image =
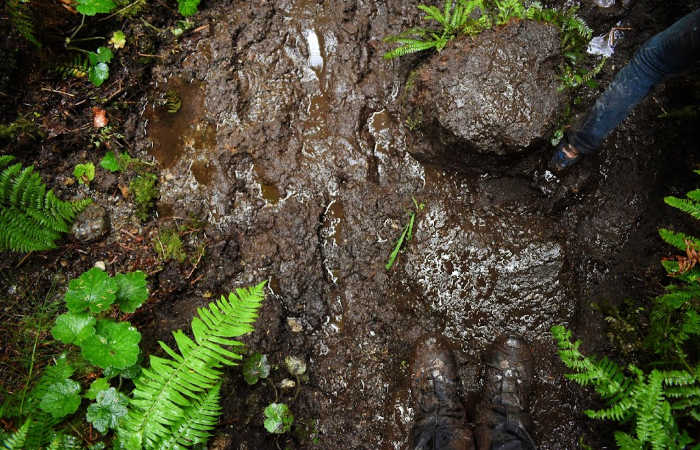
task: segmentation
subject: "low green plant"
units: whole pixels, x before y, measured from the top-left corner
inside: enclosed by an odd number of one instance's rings
[[[576,14],[578,8],[572,7],[562,11],[551,8],[544,8],[541,3],[536,1],[525,7],[522,0],[495,0],[492,4],[484,0],[444,0],[442,11],[436,7],[421,4],[417,7],[426,13],[424,20],[436,23],[437,27],[430,28],[416,27],[396,35],[385,38],[384,42],[397,43],[398,47],[384,54],[384,59],[391,59],[420,51],[433,50],[441,51],[449,41],[460,35],[472,36],[499,25],[503,25],[514,19],[529,20],[550,23],[559,28],[562,36],[561,48],[567,62],[560,68],[563,87],[576,87],[582,84],[594,85],[593,79],[600,71],[605,63],[605,57],[594,68],[586,69],[585,64],[587,43],[592,38],[592,30]],[[478,18],[473,18],[478,12]]]
[[[99,269],[92,269],[70,283],[65,296],[68,312],[58,317],[52,333],[56,339],[67,344],[81,347],[83,357],[103,368],[102,376],[93,380],[87,390],[74,378],[75,367],[66,354],[57,357],[52,365],[45,368],[38,382],[34,386],[6,397],[0,409],[0,418],[25,424],[17,432],[0,437],[0,448],[49,449],[82,448],[77,440],[65,431],[72,430],[77,432],[75,416],[83,410],[85,422],[104,435],[115,429],[114,448],[137,449],[171,448],[178,449],[205,444],[212,429],[216,426],[221,409],[219,404],[222,367],[233,365],[241,358],[236,352],[244,345],[233,338],[250,332],[263,298],[264,282],[252,288],[240,289],[199,310],[191,325],[194,340],[179,330],[174,333],[177,350],[159,342],[167,357],[150,356],[150,368],[141,369],[138,363],[124,368],[133,362],[132,333],[139,333],[129,326],[128,334],[104,332],[107,325],[117,323],[106,315],[114,316],[117,308],[123,313],[130,313],[140,306],[148,294],[143,273],[117,274],[111,277]],[[134,379],[134,388],[130,396],[120,391],[123,378]],[[109,379],[119,376],[119,386],[113,386]],[[81,410],[84,398],[93,401]],[[97,442],[92,448],[104,448],[104,442]],[[98,346],[100,355],[93,352]]]
[[[413,228],[416,216],[417,213],[423,210],[425,205],[422,203],[418,204],[415,198],[412,198],[414,206],[414,209],[409,211],[409,221],[404,227],[385,266],[386,270],[390,270],[398,256],[399,252],[403,248],[404,244],[412,239]]]
[[[168,112],[172,114],[177,113],[180,109],[182,105],[181,99],[178,93],[173,89],[169,89],[166,93],[166,101],[165,105]]]
[[[84,163],[82,164],[77,164],[74,169],[73,174],[77,179],[80,184],[88,185],[94,179],[95,173],[95,167],[93,163]]]
[[[112,151],[110,149],[100,161],[100,166],[106,170],[113,172],[120,172],[125,171],[133,160],[128,154],[124,152]]]
[[[76,10],[80,13],[87,16],[93,16],[99,13],[104,14],[112,12],[116,8],[116,4],[111,0],[76,0]]]
[[[264,413],[265,418],[264,422],[264,426],[267,431],[274,434],[283,434],[289,431],[294,421],[294,417],[287,405],[283,403],[271,403],[265,408]]]
[[[178,11],[185,17],[191,16],[198,12],[198,7],[201,0],[178,0]]]
[[[137,364],[141,334],[128,322],[118,322],[108,318],[114,304],[122,313],[133,313],[148,297],[145,274],[139,271],[125,274],[116,274],[113,278],[99,268],[93,268],[71,281],[64,298],[69,311],[59,316],[51,331],[54,338],[68,345],[75,345],[81,348],[82,356],[92,364],[103,369],[113,369],[122,370]]]
[[[153,240],[153,246],[162,261],[175,260],[181,263],[187,259],[187,254],[183,248],[183,244],[177,229],[171,228],[167,228],[162,230],[161,230]]]
[[[5,6],[5,10],[9,17],[11,23],[15,30],[27,40],[40,49],[41,44],[37,38],[31,9],[31,0],[6,0]]]
[[[252,385],[256,384],[261,379],[267,379],[270,373],[271,368],[266,355],[258,353],[254,353],[245,360],[242,366],[242,373],[247,384]]]
[[[615,431],[615,440],[621,449],[642,449],[646,448],[663,449],[683,449],[695,442],[687,430],[681,428],[675,418],[687,415],[700,422],[700,384],[698,379],[688,371],[678,370],[653,370],[646,374],[634,364],[628,365],[626,373],[614,362],[606,358],[596,359],[584,356],[579,350],[580,341],[571,342],[571,332],[560,326],[554,326],[551,331],[559,347],[559,355],[566,366],[576,372],[566,377],[584,386],[591,385],[602,398],[608,402],[608,407],[600,410],[586,410],[585,414],[592,418],[631,424],[634,435],[623,431]]]
[[[155,200],[159,195],[159,190],[157,184],[158,179],[155,174],[147,173],[135,177],[131,182],[129,186],[129,190],[134,200],[136,207],[136,216],[143,221],[147,220],[150,213],[155,204]]]
[[[0,139],[10,140],[14,140],[21,136],[26,136],[35,139],[43,137],[44,133],[39,128],[36,123],[36,119],[40,117],[39,113],[34,112],[29,114],[19,115],[14,121],[7,124],[0,124]]]
[[[112,36],[108,42],[110,45],[116,49],[120,49],[124,47],[126,44],[126,37],[123,31],[119,30],[113,32]]]
[[[585,356],[579,351],[580,341],[571,342],[571,333],[560,326],[552,327],[552,334],[559,347],[559,355],[566,366],[576,372],[566,377],[582,385],[591,385],[608,404],[605,409],[585,411],[590,418],[616,421],[629,426],[628,430],[614,432],[618,447],[625,449],[682,449],[700,445],[692,431],[700,427],[700,369],[698,336],[700,332],[700,269],[697,265],[700,261],[700,239],[685,233],[662,228],[658,232],[664,241],[685,252],[685,255],[663,260],[662,264],[674,281],[665,288],[666,292],[652,300],[651,308],[637,309],[637,313],[650,309],[647,334],[641,337],[642,347],[652,360],[641,366],[628,364],[625,371],[616,363],[606,358],[593,358]],[[700,220],[700,188],[687,193],[686,198],[665,197],[666,203]]]
[[[390,59],[421,51],[433,49],[441,51],[449,41],[459,33],[474,34],[491,27],[492,23],[484,5],[484,0],[445,0],[442,11],[434,6],[421,4],[417,7],[425,13],[424,21],[436,22],[440,27],[431,29],[422,27],[414,27],[398,35],[385,38],[385,42],[398,43],[399,47],[384,54],[384,59]],[[478,20],[471,19],[472,12],[478,8],[480,12],[480,16]]]
[[[26,252],[56,248],[56,242],[62,234],[69,231],[70,225],[77,213],[83,210],[92,201],[88,199],[66,202],[57,198],[52,190],[47,190],[39,175],[34,172],[33,166],[22,168],[21,163],[11,164],[15,157],[3,154],[0,158],[0,250],[9,250]]]
[[[117,432],[120,446],[127,449],[160,448],[175,436],[178,445],[187,446],[205,441],[215,423],[212,417],[218,417],[218,395],[222,373],[220,367],[235,365],[242,357],[237,352],[244,344],[232,338],[240,336],[253,330],[252,326],[264,296],[263,292],[265,281],[252,288],[239,289],[204,308],[200,308],[192,322],[193,340],[179,330],[172,333],[179,352],[162,342],[158,342],[169,358],[150,356],[151,367],[143,369],[140,377],[136,379],[130,402],[128,416]]]

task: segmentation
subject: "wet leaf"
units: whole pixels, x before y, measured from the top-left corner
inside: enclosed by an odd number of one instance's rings
[[[264,379],[268,377],[270,372],[270,366],[267,359],[267,356],[259,353],[255,353],[247,358],[243,364],[242,369],[245,380],[249,385],[255,385],[260,379]]]
[[[136,379],[140,375],[142,367],[139,363],[133,365],[124,369],[117,369],[113,367],[109,367],[104,370],[103,374],[106,378],[110,379],[117,376],[128,379]]]
[[[78,164],[74,169],[73,174],[78,180],[80,184],[88,184],[94,179],[95,173],[95,168],[94,164],[90,163],[83,164]]]
[[[91,384],[88,390],[83,396],[91,400],[94,400],[100,392],[109,389],[110,387],[109,381],[105,378],[96,378]]]
[[[146,275],[141,271],[137,271],[125,274],[117,274],[114,278],[118,285],[118,289],[116,297],[116,301],[122,311],[126,313],[133,313],[137,308],[141,306],[148,297],[148,292],[146,280]]]
[[[107,64],[103,62],[102,62],[90,67],[88,74],[89,79],[94,85],[99,87],[103,82],[109,78],[109,68]]]
[[[41,410],[50,414],[55,418],[62,418],[75,412],[78,408],[82,399],[79,394],[80,390],[80,385],[76,381],[69,379],[64,380],[51,384],[46,393],[42,398],[39,406]]]
[[[77,0],[77,4],[76,8],[79,13],[89,16],[93,16],[99,13],[108,13],[115,9],[116,7],[115,3],[111,0]]]
[[[124,47],[126,42],[126,37],[124,33],[120,30],[114,32],[110,40],[109,39],[109,44],[113,46],[116,49],[120,49]]]
[[[85,312],[88,309],[93,313],[104,311],[115,301],[118,288],[117,283],[106,273],[98,268],[92,268],[77,278],[70,281],[68,290],[65,295],[65,301],[70,312],[75,313]]]
[[[102,128],[108,125],[109,121],[106,115],[106,111],[102,108],[96,107],[92,107],[93,117],[93,128]]]
[[[56,322],[51,331],[54,338],[66,344],[74,344],[79,345],[84,340],[95,334],[95,327],[96,319],[87,313],[74,313],[68,312],[57,317]]]
[[[108,151],[105,155],[100,162],[100,166],[105,169],[111,172],[115,172],[121,170],[117,157],[113,151]]]
[[[127,414],[128,397],[118,391],[112,387],[97,394],[96,402],[90,405],[87,410],[86,417],[87,421],[93,424],[96,429],[104,434],[108,429],[115,429],[119,424],[120,419]]]
[[[298,376],[303,375],[306,371],[306,364],[303,359],[291,356],[287,356],[285,359],[285,364],[290,374],[294,376]]]
[[[201,0],[178,0],[178,10],[183,16],[187,17],[192,15],[197,12],[197,8]]]
[[[289,431],[294,420],[294,417],[286,404],[282,403],[272,403],[265,408],[264,413],[265,416],[264,425],[268,432],[276,434],[282,434]]]
[[[127,322],[118,322],[102,319],[97,322],[95,337],[82,343],[82,355],[91,363],[99,367],[104,368],[113,367],[119,369],[123,369],[133,365],[137,362],[139,351],[139,344],[142,335],[132,326]]]

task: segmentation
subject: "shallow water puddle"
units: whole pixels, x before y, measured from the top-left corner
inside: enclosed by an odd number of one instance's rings
[[[188,83],[180,78],[173,78],[168,83],[165,89],[175,91],[181,102],[179,111],[172,113],[168,112],[166,105],[158,105],[151,103],[147,106],[145,114],[148,121],[147,131],[153,145],[149,153],[154,156],[163,167],[167,169],[173,167],[181,158],[185,151],[186,139],[196,136],[196,125],[204,115],[204,84],[200,82]],[[216,138],[214,130],[209,139],[213,136],[214,143]],[[203,143],[210,144],[207,139],[199,140]]]

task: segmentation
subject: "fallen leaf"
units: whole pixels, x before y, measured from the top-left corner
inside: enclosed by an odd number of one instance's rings
[[[127,186],[120,184],[118,186],[124,198],[128,198],[130,194],[129,189]]]
[[[104,109],[97,107],[92,107],[93,116],[93,126],[96,128],[101,128],[106,126],[109,122],[106,116],[106,112]]]

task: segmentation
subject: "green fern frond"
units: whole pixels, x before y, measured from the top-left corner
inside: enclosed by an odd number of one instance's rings
[[[5,9],[14,28],[27,40],[40,49],[41,45],[35,35],[35,30],[30,8],[31,4],[29,0],[7,0]]]
[[[386,59],[391,59],[402,56],[437,47],[437,41],[425,41],[404,39],[400,39],[396,41],[404,44],[404,45],[386,53],[382,56]]]
[[[58,199],[52,191],[46,191],[46,187],[32,165],[23,169],[20,163],[9,165],[13,160],[13,156],[0,157],[0,250],[7,249],[24,252],[56,248],[55,241],[70,229],[70,225],[78,212],[82,211],[92,201],[88,199],[73,202],[66,202]]]
[[[628,434],[623,432],[617,431],[614,435],[616,443],[620,449],[625,450],[643,450],[643,444],[638,440]]]
[[[71,60],[61,63],[54,67],[54,71],[65,78],[71,77],[78,78],[87,78],[89,71],[89,61],[84,55],[78,54]]]
[[[687,240],[694,244],[696,248],[700,248],[700,240],[694,237],[681,232],[677,232],[664,228],[660,228],[659,233],[660,237],[667,243],[677,248],[682,251],[686,250],[687,246],[685,241]]]
[[[151,368],[144,370],[135,383],[128,417],[119,433],[120,441],[128,448],[151,448],[171,434],[170,427],[181,422],[200,394],[214,388],[221,376],[220,368],[225,365],[235,365],[241,356],[223,346],[236,348],[244,344],[232,339],[254,330],[251,324],[255,321],[263,296],[264,281],[253,288],[237,289],[235,294],[231,293],[227,299],[222,296],[220,300],[212,303],[206,308],[200,308],[192,321],[193,341],[180,330],[173,333],[179,353],[160,341],[161,348],[173,359],[150,356]]]
[[[182,450],[198,443],[206,443],[210,435],[210,431],[216,427],[221,410],[219,403],[221,382],[208,391],[199,395],[194,401],[191,406],[186,409],[181,420],[170,427],[171,431],[167,438],[158,443],[155,447],[161,449]]]
[[[0,448],[4,450],[20,450],[26,447],[25,446],[28,431],[32,420],[28,418],[20,428],[15,432],[3,441]]]
[[[700,203],[693,200],[691,196],[698,196],[697,191],[691,191],[688,195],[689,199],[683,199],[672,196],[668,196],[664,198],[665,203],[690,215],[696,219],[700,220]]]

